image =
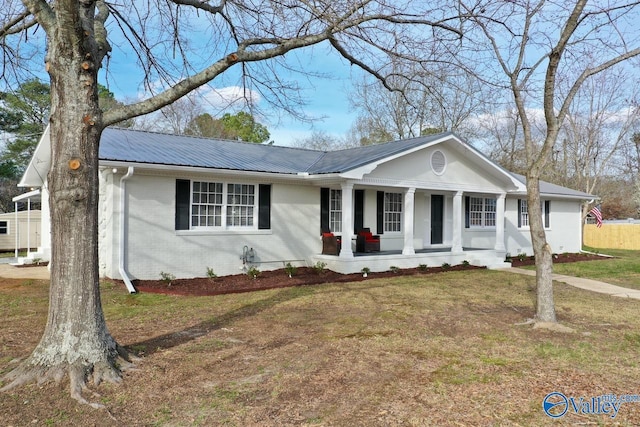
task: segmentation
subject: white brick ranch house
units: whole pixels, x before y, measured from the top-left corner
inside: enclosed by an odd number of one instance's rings
[[[205,277],[208,266],[218,275],[236,274],[251,264],[262,270],[282,268],[285,263],[312,265],[320,261],[338,272],[358,272],[365,266],[375,271],[426,265],[458,264],[465,260],[473,264],[502,267],[507,254],[531,253],[524,178],[501,168],[453,133],[441,134],[331,152],[163,134],[108,127],[103,133],[100,150],[100,273],[105,277],[129,279],[157,279],[161,271],[180,277]],[[576,252],[581,250],[581,204],[595,196],[542,182],[541,193],[547,238],[554,252]],[[46,184],[43,180],[50,166],[50,142],[46,131],[19,185],[42,188],[42,244],[38,256],[47,258],[50,246]],[[356,253],[356,231],[366,227],[380,238],[380,252]],[[340,236],[343,244],[338,255],[322,254],[322,229]]]

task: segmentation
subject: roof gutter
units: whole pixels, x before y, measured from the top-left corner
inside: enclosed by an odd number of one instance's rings
[[[138,293],[137,292],[130,279],[125,269],[126,249],[126,244],[125,221],[126,217],[125,212],[127,195],[126,182],[134,173],[134,166],[129,166],[126,174],[121,177],[120,182],[120,206],[119,235],[119,273],[126,287],[130,294]]]

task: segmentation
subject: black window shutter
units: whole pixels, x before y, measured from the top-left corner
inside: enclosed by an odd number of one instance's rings
[[[271,184],[259,184],[258,203],[259,203],[258,210],[258,229],[270,229],[271,227],[270,221],[271,217]]]
[[[379,235],[384,234],[384,204],[385,200],[383,191],[377,191],[377,209],[376,213],[377,221],[377,233],[375,233]]]
[[[190,180],[176,179],[175,211],[175,230],[189,230],[190,196],[190,191],[191,189]]]
[[[544,224],[545,228],[548,228],[550,225],[550,202],[551,201],[548,200],[544,201]]]
[[[521,228],[522,226],[522,215],[521,211],[522,207],[522,200],[520,199],[518,199],[517,208],[517,214],[518,224],[518,228]]]
[[[465,196],[465,228],[470,228],[470,196]]]
[[[355,190],[354,197],[354,203],[355,207],[354,212],[354,232],[356,233],[364,227],[364,190]]]
[[[320,224],[321,228],[320,232],[329,232],[329,216],[330,188],[320,188],[320,211],[321,209],[320,216]]]

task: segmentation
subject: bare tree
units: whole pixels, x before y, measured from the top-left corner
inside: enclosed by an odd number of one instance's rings
[[[416,63],[403,64],[399,63],[393,64],[391,73],[393,77],[383,82],[369,78],[364,78],[356,84],[351,99],[352,108],[360,114],[353,130],[359,134],[363,145],[393,140],[417,137],[433,130],[441,132],[452,131],[468,137],[476,134],[476,126],[471,118],[481,114],[489,101],[489,95],[482,93],[482,86],[472,73],[443,62],[427,69]],[[389,91],[388,86],[395,90]]]
[[[517,111],[513,108],[505,108],[504,110],[492,113],[485,114],[477,118],[478,122],[480,140],[483,141],[483,151],[492,159],[510,171],[523,174],[526,172],[526,160],[524,157],[524,144]]]
[[[640,54],[638,28],[627,24],[638,19],[638,3],[594,2],[579,0],[568,2],[554,2],[521,0],[508,2],[459,2],[462,13],[473,23],[464,32],[470,53],[463,60],[474,59],[484,64],[486,71],[481,77],[499,88],[507,88],[517,110],[525,148],[530,233],[536,261],[536,279],[537,289],[536,322],[556,323],[552,278],[552,249],[547,241],[543,225],[540,201],[539,181],[548,163],[572,104],[583,85],[595,76]],[[532,108],[543,109],[545,121],[544,138],[539,146],[535,145],[531,115]],[[560,87],[569,89],[561,92]]]
[[[293,146],[297,147],[322,151],[334,151],[342,149],[351,148],[360,145],[358,144],[348,138],[342,138],[331,135],[324,131],[314,131],[308,137],[297,139],[293,142]]]
[[[620,169],[614,163],[625,142],[631,139],[633,129],[640,117],[640,110],[637,106],[637,89],[629,72],[620,68],[606,70],[590,79],[577,91],[574,101],[571,105],[557,142],[551,154],[551,167],[547,169],[551,175],[551,181],[594,194],[602,179],[611,179],[620,173]],[[587,216],[590,206],[586,204],[583,207],[583,217]]]
[[[16,76],[26,57],[46,49],[45,66],[51,81],[51,110],[50,125],[52,165],[47,177],[52,225],[52,262],[49,318],[42,338],[29,358],[4,377],[6,390],[31,381],[61,380],[68,373],[72,397],[88,404],[82,393],[90,376],[96,385],[104,380],[114,382],[121,381],[120,368],[126,366],[127,352],[116,342],[107,329],[100,301],[98,269],[98,150],[101,133],[107,126],[161,109],[214,79],[235,78],[247,92],[256,91],[274,105],[295,114],[295,84],[282,79],[279,70],[293,68],[286,61],[286,53],[324,42],[354,65],[382,80],[384,67],[394,55],[409,59],[416,46],[437,45],[459,39],[460,32],[449,25],[448,11],[424,2],[373,0],[302,0],[274,2],[249,2],[238,0],[223,0],[218,3],[187,0],[112,2],[104,0],[59,1],[33,0],[5,0],[0,15],[0,45],[3,49],[3,76],[8,79]],[[110,56],[116,56],[122,46],[135,55],[150,97],[103,112],[98,103],[98,72]]]

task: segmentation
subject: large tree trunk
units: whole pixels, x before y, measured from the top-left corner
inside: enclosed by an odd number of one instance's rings
[[[535,258],[536,272],[536,288],[537,292],[536,313],[536,321],[555,323],[556,319],[553,291],[553,283],[552,276],[553,264],[552,250],[546,239],[546,235],[543,222],[539,186],[539,177],[529,172],[527,176],[528,209],[529,217],[530,234]]]
[[[81,393],[85,389],[87,380],[91,375],[95,384],[99,384],[102,380],[119,381],[121,377],[116,361],[120,355],[127,357],[108,332],[100,300],[98,264],[98,148],[102,130],[97,88],[97,68],[92,60],[91,43],[87,41],[78,16],[68,16],[70,30],[59,31],[50,37],[47,67],[51,78],[51,95],[52,105],[50,121],[52,157],[52,165],[48,176],[49,200],[52,229],[51,279],[48,321],[42,339],[29,358],[4,378],[12,381],[2,389],[8,389],[33,380],[40,382],[52,379],[60,381],[68,372],[72,397],[86,403]]]

